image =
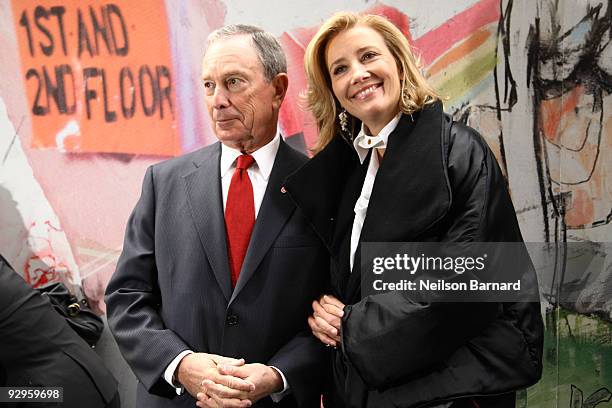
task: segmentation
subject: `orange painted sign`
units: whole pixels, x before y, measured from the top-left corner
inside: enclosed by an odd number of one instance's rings
[[[12,8],[20,51],[23,74],[33,125],[32,145],[36,148],[54,148],[68,152],[101,152],[158,155],[176,155],[180,153],[180,141],[176,125],[176,107],[166,13],[164,0],[143,0],[139,1],[117,0],[111,2],[70,0],[58,1],[39,0],[35,1],[13,0]]]

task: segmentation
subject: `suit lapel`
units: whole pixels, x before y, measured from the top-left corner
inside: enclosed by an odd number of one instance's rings
[[[359,165],[359,160],[351,145],[338,136],[332,140],[329,145],[286,179],[285,186],[290,196],[312,224],[316,232],[323,241],[327,248],[331,250],[334,233],[334,229],[337,229],[337,222],[338,206],[345,190],[347,180]]]
[[[218,284],[226,300],[230,300],[231,292],[231,286],[226,239],[226,234],[222,200],[219,162],[221,149],[220,144],[217,143],[204,149],[201,156],[194,163],[195,169],[184,176],[187,198],[192,217],[202,245],[205,251]]]
[[[349,263],[351,229],[354,217],[354,205],[361,191],[361,187],[367,170],[368,160],[361,165],[352,146],[340,137],[336,137],[320,152],[296,172],[287,179],[285,185],[291,197],[306,216],[310,220],[316,231],[335,258],[331,282],[334,294],[342,300],[349,300],[346,296],[346,286],[350,276]]]
[[[285,193],[281,192],[283,182],[289,173],[295,170],[301,163],[298,154],[290,149],[282,139],[279,147],[260,209],[254,227],[241,271],[230,300],[230,305],[239,294],[253,275],[265,255],[269,250],[285,224],[295,209],[295,205]]]

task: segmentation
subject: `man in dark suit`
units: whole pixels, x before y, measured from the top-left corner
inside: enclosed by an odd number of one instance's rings
[[[300,211],[289,198],[282,185],[284,178],[306,161],[306,157],[290,148],[282,139],[277,129],[278,114],[288,86],[285,54],[273,36],[255,27],[236,25],[222,28],[211,34],[203,63],[205,98],[215,134],[220,142],[197,151],[150,167],[146,172],[141,196],[128,222],[123,251],[106,293],[109,324],[124,356],[139,379],[137,401],[139,407],[193,407],[199,393],[201,406],[319,407],[325,351],[309,333],[306,322],[311,303],[321,292],[329,262],[326,250]]]
[[[58,405],[64,407],[120,407],[116,381],[98,356],[53,308],[49,300],[33,289],[15,272],[4,258],[0,255],[0,387],[63,387],[63,402]],[[48,406],[54,404],[48,403],[32,402],[32,406]],[[14,404],[23,408],[24,403]]]

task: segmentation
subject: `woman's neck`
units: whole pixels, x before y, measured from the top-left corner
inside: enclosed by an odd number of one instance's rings
[[[389,116],[387,116],[383,119],[374,123],[369,123],[363,122],[364,130],[365,134],[369,136],[375,136],[379,135],[383,128],[389,124],[399,113],[399,108]]]

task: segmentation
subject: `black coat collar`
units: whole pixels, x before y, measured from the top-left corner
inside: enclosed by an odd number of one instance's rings
[[[416,239],[444,216],[450,208],[451,194],[446,165],[446,150],[444,146],[444,117],[441,103],[435,103],[413,115],[414,120],[408,115],[403,115],[395,131],[390,135],[386,151],[375,180],[361,236],[361,242],[410,241]]]
[[[361,237],[362,242],[407,241],[415,240],[444,216],[449,210],[451,203],[451,195],[446,166],[446,121],[440,101],[429,105],[413,115],[402,115],[399,124],[389,137],[387,148],[376,178]],[[354,194],[346,189],[347,182],[361,166],[353,148],[338,136],[322,151],[286,180],[285,187],[293,199],[311,221],[315,229],[324,240],[329,249],[333,249],[332,241],[335,228],[342,230],[344,226],[335,223],[340,203],[345,194]]]
[[[359,160],[353,149],[354,148],[341,138],[337,137],[322,151],[286,179],[284,187],[296,204],[310,221],[317,233],[322,239],[326,246],[330,250],[338,207],[340,201],[345,190],[346,181],[359,166]]]

